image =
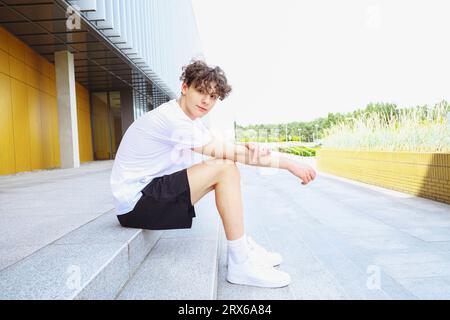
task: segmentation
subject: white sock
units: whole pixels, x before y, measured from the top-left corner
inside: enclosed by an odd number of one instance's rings
[[[228,255],[232,258],[234,262],[239,263],[237,264],[244,262],[247,258],[249,249],[246,234],[244,233],[242,237],[235,240],[227,240],[228,248]]]

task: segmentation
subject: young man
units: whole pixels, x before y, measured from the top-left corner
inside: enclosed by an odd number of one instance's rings
[[[116,156],[111,177],[111,185],[120,224],[125,227],[150,229],[154,230],[190,228],[195,215],[194,204],[210,191],[215,190],[216,205],[222,221],[228,244],[228,267],[227,280],[232,283],[264,287],[283,287],[291,282],[290,275],[273,267],[283,262],[280,254],[266,250],[245,234],[243,219],[243,209],[240,186],[240,174],[235,162],[256,166],[269,167],[276,167],[288,170],[306,184],[315,178],[316,174],[310,166],[280,156],[276,156],[254,144],[242,145],[224,142],[212,136],[200,119],[211,111],[218,99],[223,100],[231,91],[224,73],[219,67],[212,68],[202,61],[195,61],[183,68],[181,96],[166,103],[142,116],[129,127],[122,140]],[[192,151],[213,157],[196,164],[191,163]]]

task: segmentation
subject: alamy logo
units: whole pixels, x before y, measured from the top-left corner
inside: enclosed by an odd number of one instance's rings
[[[66,26],[68,30],[80,30],[81,28],[81,18],[79,13],[80,7],[76,5],[72,6],[67,7],[66,15],[67,19],[66,22]]]
[[[379,266],[373,265],[369,265],[367,268],[367,274],[369,274],[369,276],[367,279],[366,284],[368,289],[371,290],[380,290],[381,288],[381,270]]]
[[[81,268],[77,265],[73,265],[69,266],[66,272],[67,273],[69,274],[69,277],[67,278],[66,285],[70,290],[81,290]]]
[[[367,8],[366,25],[367,28],[372,30],[376,30],[380,28],[382,23],[382,12],[380,6],[376,5],[372,5]]]

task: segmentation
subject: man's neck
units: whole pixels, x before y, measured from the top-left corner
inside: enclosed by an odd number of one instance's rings
[[[188,113],[188,109],[186,105],[186,102],[184,97],[183,95],[178,99],[176,100],[178,104],[182,110],[191,120],[195,120],[197,118]]]

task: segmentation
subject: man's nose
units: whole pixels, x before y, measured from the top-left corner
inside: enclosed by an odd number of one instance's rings
[[[203,96],[202,103],[208,104],[209,105],[211,99],[209,95],[210,94]]]

